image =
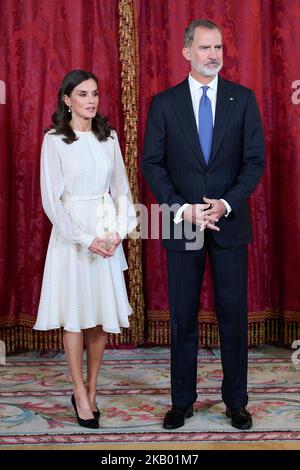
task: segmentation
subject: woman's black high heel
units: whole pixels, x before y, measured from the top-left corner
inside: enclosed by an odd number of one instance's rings
[[[97,411],[93,411],[94,418],[98,420],[100,419],[100,411],[97,406],[96,404]]]
[[[97,419],[93,418],[89,419],[83,419],[79,417],[75,400],[74,393],[71,398],[71,402],[74,408],[78,424],[83,427],[94,429],[95,429],[99,428],[99,424]]]

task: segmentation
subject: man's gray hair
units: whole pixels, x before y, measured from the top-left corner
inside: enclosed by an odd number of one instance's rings
[[[209,20],[205,19],[201,19],[197,20],[193,20],[188,26],[185,30],[184,37],[184,47],[189,47],[192,43],[194,39],[195,29],[199,27],[212,30],[216,29],[217,30],[221,33],[220,29],[219,28],[216,24]]]

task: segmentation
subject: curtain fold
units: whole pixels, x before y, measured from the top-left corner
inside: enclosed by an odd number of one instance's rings
[[[139,202],[138,182],[137,175],[138,168],[137,147],[138,93],[138,75],[139,67],[138,44],[136,13],[136,5],[135,0],[119,0],[119,10],[120,18],[119,27],[121,72],[122,100],[124,118],[125,150],[124,157],[127,168],[127,172],[133,198],[135,205]],[[144,344],[144,330],[145,326],[144,311],[143,283],[142,266],[142,241],[139,239],[133,239],[129,238],[127,252],[129,271],[130,303],[136,316],[131,323],[131,335],[135,344]]]

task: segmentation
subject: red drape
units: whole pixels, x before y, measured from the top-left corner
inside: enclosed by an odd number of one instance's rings
[[[67,1],[29,0],[24,1],[2,0],[0,6],[0,79],[6,83],[6,104],[0,104],[1,134],[1,191],[0,214],[1,232],[0,245],[1,303],[0,326],[27,325],[31,327],[37,311],[45,256],[49,236],[50,224],[42,210],[39,183],[39,160],[43,128],[49,125],[51,116],[56,106],[58,88],[63,77],[70,69],[81,68],[92,71],[100,80],[100,111],[107,116],[122,136],[122,118],[118,40],[118,1],[78,0]]]
[[[300,0],[213,0],[206,2],[195,0],[128,0],[128,8],[137,7],[136,25],[139,45],[139,80],[138,87],[139,98],[138,121],[139,149],[141,149],[147,113],[152,95],[183,80],[188,72],[188,66],[181,54],[184,29],[192,19],[204,17],[211,19],[221,26],[225,45],[223,74],[225,78],[239,82],[254,89],[262,112],[267,148],[267,166],[263,179],[251,199],[251,207],[255,240],[249,250],[249,306],[251,323],[264,318],[280,318],[296,328],[287,338],[299,336],[300,311],[299,275],[300,269],[300,198],[299,125],[300,104],[293,97],[292,83],[300,79],[298,46],[300,42]],[[91,70],[100,78],[101,109],[122,136],[123,122],[121,99],[121,73],[119,61],[118,0],[1,0],[0,5],[0,301],[0,328],[18,325],[31,327],[36,314],[50,226],[41,206],[39,183],[39,164],[42,129],[49,124],[50,117],[55,108],[56,96],[60,82],[65,73],[75,67]],[[149,322],[152,312],[168,311],[165,254],[157,240],[150,240],[144,243],[144,291]],[[203,288],[201,306],[206,321],[213,321],[213,294],[208,271]],[[143,202],[149,206],[154,200],[139,171],[139,191]]]
[[[209,2],[165,0],[154,0],[150,2],[139,0],[140,89],[140,143],[141,147],[148,108],[152,95],[183,80],[187,75],[189,68],[181,53],[184,29],[192,19],[209,18],[222,28],[224,44],[224,66],[221,74],[226,78],[252,88],[255,92],[261,109],[265,131],[267,151],[267,167],[263,178],[250,201],[254,231],[254,240],[249,249],[249,318],[252,322],[266,318],[276,318],[280,315],[290,321],[300,321],[300,296],[299,285],[300,255],[299,174],[300,170],[299,151],[299,107],[293,104],[291,98],[291,85],[294,80],[300,79],[300,69],[297,51],[300,37],[300,1],[273,0],[213,0]],[[168,309],[165,255],[159,241],[151,240],[144,243],[146,299],[148,315]],[[212,288],[208,271],[205,277],[202,293],[201,308],[209,319],[209,312],[214,310]],[[143,202],[149,206],[154,200],[140,175]]]

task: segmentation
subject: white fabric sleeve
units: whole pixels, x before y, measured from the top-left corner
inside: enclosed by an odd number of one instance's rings
[[[113,132],[114,143],[114,168],[110,186],[110,193],[116,210],[117,218],[117,231],[122,239],[136,228],[137,224],[136,212],[132,200],[130,188],[127,176],[126,169],[123,159],[118,139],[116,132]]]
[[[229,217],[228,216],[232,210],[230,204],[229,206],[228,202],[223,199],[220,199],[225,205],[227,212],[225,215],[225,217]]]
[[[176,213],[175,218],[173,220],[175,224],[177,224],[181,222],[183,220],[182,215],[184,211],[190,204],[186,203],[181,206]]]
[[[64,191],[64,182],[59,155],[59,151],[54,136],[50,134],[46,134],[43,141],[41,155],[41,186],[42,204],[45,212],[52,223],[64,238],[73,243],[78,243],[88,249],[88,248],[96,236],[88,233],[84,233],[78,224],[74,222],[69,214],[62,204],[61,197]]]

